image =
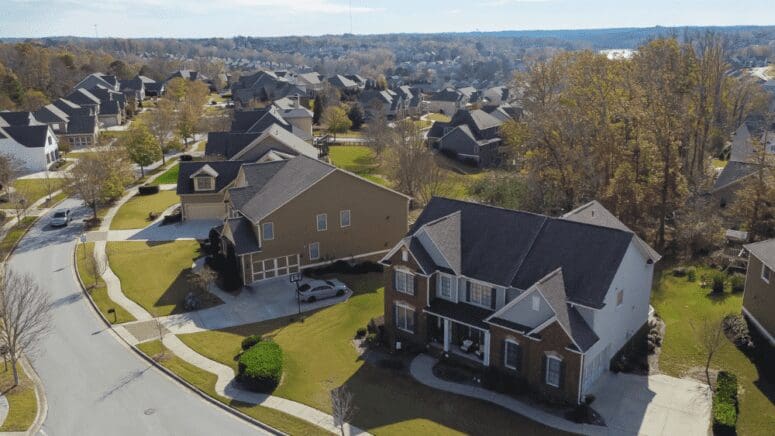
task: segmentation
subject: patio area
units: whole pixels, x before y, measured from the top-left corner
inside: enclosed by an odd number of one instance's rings
[[[489,348],[490,334],[487,330],[434,314],[428,312],[427,323],[428,338],[430,345],[451,354],[476,363],[486,365],[489,360]]]

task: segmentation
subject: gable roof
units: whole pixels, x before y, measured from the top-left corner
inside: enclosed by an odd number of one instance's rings
[[[231,132],[262,132],[268,127],[273,124],[277,124],[287,129],[291,128],[289,123],[283,119],[277,108],[273,106],[269,106],[261,109],[235,111],[230,129]]]
[[[355,82],[342,75],[335,75],[327,79],[334,87],[347,89],[352,88],[358,87],[358,84]]]
[[[454,213],[424,225],[422,230],[430,239],[455,273],[459,274],[461,267],[461,251],[460,246],[461,236],[460,213]]]
[[[29,148],[41,148],[46,146],[46,141],[49,129],[48,125],[42,124],[43,125],[21,126],[8,126],[1,128],[7,135],[18,143]]]
[[[408,234],[413,235],[426,224],[456,212],[460,213],[460,246],[461,272],[464,276],[501,286],[527,289],[556,268],[562,268],[570,301],[596,308],[603,307],[603,301],[624,254],[634,236],[632,232],[519,211],[511,210],[456,200],[434,197],[428,204]]]
[[[714,192],[736,183],[749,176],[757,172],[759,168],[759,164],[730,160],[727,163],[719,174],[714,183],[712,190]]]
[[[0,111],[0,126],[22,126],[41,125],[41,123],[35,117],[32,112],[20,111]]]
[[[34,114],[36,119],[40,120],[42,122],[48,123],[67,122],[69,118],[69,115],[59,108],[53,104],[48,104],[38,109]]]
[[[431,101],[445,101],[456,102],[462,100],[464,96],[461,92],[453,88],[446,88],[444,89],[432,94],[429,99]]]
[[[215,178],[215,187],[213,191],[208,191],[209,193],[216,192],[220,192],[235,180],[239,172],[241,165],[245,163],[241,161],[191,161],[183,162],[179,163],[179,171],[177,187],[177,194],[195,194],[200,192],[195,191],[192,176],[204,168],[209,167],[218,174]]]
[[[763,263],[770,269],[775,270],[775,238],[744,245],[744,248]]]
[[[259,221],[337,169],[333,166],[303,155],[300,155],[292,159],[288,160],[243,165],[242,170],[248,183],[245,187],[233,188],[228,191],[233,206],[253,222]]]
[[[243,217],[227,219],[224,224],[224,232],[234,245],[236,255],[241,255],[256,252],[260,250],[253,226],[249,221]]]

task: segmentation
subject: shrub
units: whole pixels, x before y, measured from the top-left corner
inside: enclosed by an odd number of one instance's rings
[[[365,336],[367,333],[367,328],[365,327],[361,327],[357,329],[356,336],[357,338],[361,338]]]
[[[276,343],[269,341],[261,341],[242,353],[239,358],[237,379],[243,386],[252,391],[258,392],[269,393],[273,391],[279,383],[282,375],[283,356],[281,348]]]
[[[686,276],[688,281],[691,282],[695,282],[696,280],[696,276],[697,272],[695,267],[688,267],[686,271]]]
[[[735,293],[741,292],[744,290],[745,282],[745,277],[741,274],[733,274],[730,279],[730,283],[731,291]]]
[[[192,161],[194,157],[188,154],[184,154],[180,155],[180,161],[185,161],[183,162]]]
[[[160,189],[158,185],[143,185],[138,188],[138,191],[139,195],[151,195],[159,193]]]
[[[682,267],[677,267],[672,270],[672,275],[676,277],[682,277],[686,276],[687,273],[686,268]]]
[[[738,409],[738,400],[737,396],[738,386],[737,378],[734,374],[722,371],[718,373],[717,384],[713,399],[713,428],[715,434],[734,434],[736,425]]]
[[[527,384],[523,377],[516,377],[514,374],[506,373],[493,367],[488,367],[485,371],[482,377],[482,385],[487,389],[493,390],[500,393],[505,393],[513,395],[519,395],[525,393],[527,390]]]
[[[377,334],[375,333],[370,333],[366,336],[365,340],[367,344],[371,346],[379,344],[379,340]]]
[[[711,276],[711,287],[713,293],[723,293],[725,285],[725,277],[723,273],[719,271],[715,271]]]

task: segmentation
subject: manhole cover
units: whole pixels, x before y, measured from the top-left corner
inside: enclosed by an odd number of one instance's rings
[[[151,415],[155,413],[155,409],[151,408],[149,408],[144,411],[145,416],[146,415]]]

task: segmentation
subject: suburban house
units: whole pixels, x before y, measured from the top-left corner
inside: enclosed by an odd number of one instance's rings
[[[97,144],[98,133],[99,125],[95,108],[89,106],[83,107],[68,100],[60,98],[54,101],[52,105],[68,116],[67,124],[65,132],[59,134],[60,140],[65,141],[73,148],[84,147],[89,147]]]
[[[286,97],[274,101],[273,104],[280,112],[283,119],[287,121],[292,127],[292,133],[305,141],[313,141],[313,112],[300,104],[301,96],[295,96],[295,98]]]
[[[342,75],[334,75],[327,79],[328,83],[335,88],[344,93],[352,93],[356,92],[361,88],[359,84]]]
[[[406,107],[406,102],[400,94],[390,90],[367,89],[360,94],[358,100],[364,111],[365,119],[372,119],[380,113],[384,114],[387,118],[394,118],[405,111]]]
[[[88,75],[74,86],[72,89],[75,90],[82,88],[87,90],[95,88],[99,86],[115,91],[120,91],[120,85],[119,81],[115,76],[101,73],[93,73]]]
[[[227,217],[220,229],[222,252],[238,263],[244,284],[248,284],[341,260],[350,261],[379,260],[406,232],[410,198],[316,159],[301,155],[286,160],[242,165],[231,188],[226,191]],[[216,167],[202,168],[191,173],[195,183],[216,189],[220,173]],[[213,177],[212,181],[201,183],[206,177]]]
[[[762,241],[745,245],[744,249],[749,253],[748,264],[745,283],[742,312],[749,321],[770,344],[775,347],[775,272],[775,239]]]
[[[294,83],[287,77],[278,77],[273,71],[259,71],[251,75],[240,77],[238,81],[232,84],[231,88],[232,94],[232,98],[239,106],[248,106],[253,102],[267,102],[277,100],[284,97],[305,96],[309,96],[309,90],[300,82]]]
[[[232,186],[242,165],[246,162],[237,160],[227,160],[223,161],[211,161],[207,162],[197,161],[180,162],[177,191],[181,201],[182,220],[223,220],[226,216],[226,207],[225,198],[226,190]]]
[[[142,81],[145,94],[145,97],[159,97],[163,95],[165,88],[164,82],[158,82],[148,77],[139,74],[136,78]]]
[[[611,359],[636,335],[646,331],[654,263],[661,257],[599,203],[594,201],[557,218],[450,199],[433,198],[406,235],[381,261],[386,266],[384,307],[386,337],[392,348],[404,348],[412,344],[483,369],[488,369],[523,382],[531,389],[554,401],[576,404],[583,400],[596,380],[609,368]]]
[[[480,109],[471,110],[461,109],[456,112],[449,123],[435,121],[428,133],[428,140],[430,145],[451,156],[465,162],[470,162],[477,166],[486,167],[498,164],[501,159],[499,148],[503,142],[500,136],[500,128],[504,121]]]
[[[217,92],[218,90],[213,80],[201,73],[197,71],[193,70],[184,69],[182,70],[178,70],[169,75],[167,79],[164,82],[166,83],[175,78],[182,78],[186,80],[193,81],[200,81],[206,84],[211,92]]]
[[[36,120],[31,112],[0,112],[0,153],[16,160],[23,169],[30,172],[45,171],[50,165],[59,159],[59,150],[57,137],[49,125]]]
[[[767,126],[765,121],[758,117],[749,117],[735,132],[732,139],[729,160],[717,177],[711,190],[711,194],[718,201],[720,206],[724,207],[734,200],[736,192],[740,189],[742,181],[758,171],[760,165],[756,161],[756,142],[762,147],[767,154],[775,155],[775,126]]]
[[[53,104],[49,104],[39,108],[39,109],[33,112],[35,119],[41,122],[49,125],[56,135],[61,135],[66,134],[70,116]]]
[[[467,103],[465,96],[459,91],[457,89],[449,87],[431,94],[427,100],[427,109],[429,112],[446,114],[453,114],[457,111],[465,107]]]
[[[320,91],[324,88],[325,84],[321,79],[321,75],[316,72],[309,72],[307,73],[297,74],[294,79],[297,85],[305,88],[309,91],[315,92]]]

